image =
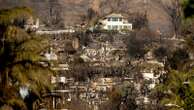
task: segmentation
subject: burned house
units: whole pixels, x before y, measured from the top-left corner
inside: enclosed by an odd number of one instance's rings
[[[106,66],[115,65],[119,65],[118,63],[122,64],[123,63],[127,60],[127,53],[126,55],[127,51],[127,48],[125,44],[124,43],[114,42],[110,42],[106,41],[108,42],[98,42],[91,44],[87,47],[86,46],[83,50],[83,54],[81,55],[81,59],[82,57],[84,61],[89,62],[95,63],[95,62],[103,64],[103,62]]]

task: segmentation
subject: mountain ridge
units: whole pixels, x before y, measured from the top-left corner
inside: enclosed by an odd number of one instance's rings
[[[108,13],[116,11],[121,12],[121,11],[127,13],[147,13],[148,23],[150,29],[154,31],[160,29],[162,33],[169,34],[173,34],[174,32],[173,28],[172,19],[169,13],[169,9],[174,7],[174,4],[175,0],[78,0],[74,1],[70,0],[40,0],[42,1],[36,0],[18,0],[14,1],[10,0],[0,0],[0,7],[3,8],[8,8],[18,6],[28,6],[32,8],[41,19],[41,21],[49,23],[52,22],[56,25],[60,24],[67,25],[74,25],[79,24],[85,20],[83,16],[87,16],[88,12],[88,9],[91,9],[95,11],[98,15],[103,16],[107,14]]]

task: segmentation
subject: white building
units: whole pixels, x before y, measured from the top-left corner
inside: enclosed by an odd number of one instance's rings
[[[132,23],[129,23],[127,19],[128,18],[126,18],[121,14],[111,13],[113,14],[110,14],[106,16],[98,22],[101,24],[101,28],[107,30],[132,30]]]

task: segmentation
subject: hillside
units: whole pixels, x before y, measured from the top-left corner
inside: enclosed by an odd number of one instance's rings
[[[173,32],[172,22],[168,9],[173,8],[174,0],[78,0],[74,1],[70,0],[55,0],[57,1],[49,0],[13,0],[0,0],[0,7],[3,8],[7,8],[17,6],[29,6],[33,8],[37,14],[41,19],[44,23],[53,24],[58,25],[56,26],[67,25],[72,25],[79,24],[85,21],[84,17],[88,15],[88,9],[92,9],[99,15],[97,16],[102,16],[113,11],[128,13],[143,13],[147,12],[148,15],[149,27],[153,30],[161,29],[163,33],[168,34],[172,34]]]
[[[194,106],[194,71],[194,0],[186,0],[182,3],[183,0],[74,0],[0,0],[0,92],[0,110],[78,110],[117,110],[166,110],[170,109],[177,110],[193,110]]]

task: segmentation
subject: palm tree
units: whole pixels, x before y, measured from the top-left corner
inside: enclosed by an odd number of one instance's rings
[[[47,46],[48,42],[45,40],[37,36],[35,36],[26,32],[22,29],[18,26],[20,25],[15,24],[15,20],[17,19],[17,21],[21,19],[20,15],[23,16],[25,15],[22,12],[27,12],[29,10],[26,8],[19,8],[18,12],[18,8],[13,9],[1,11],[0,12],[0,31],[1,29],[0,36],[0,91],[0,107],[5,105],[12,106],[13,109],[32,109],[32,106],[31,108],[27,107],[26,103],[25,103],[23,95],[27,95],[32,94],[38,98],[42,97],[41,96],[41,93],[49,89],[49,79],[48,81],[49,76],[52,71],[47,67],[43,66],[40,62],[44,61],[44,59],[40,54]],[[26,88],[28,94],[24,94],[24,88]],[[9,18],[8,21],[3,19],[4,18]],[[13,16],[13,13],[17,13],[15,14]],[[33,104],[29,104],[27,105],[31,105]],[[19,11],[21,11],[21,12],[20,14]]]
[[[194,91],[193,82],[194,84],[193,76],[193,72],[183,73],[185,72],[172,71],[165,77],[167,78],[163,78],[164,80],[163,84],[161,84],[156,87],[157,91],[157,92],[161,92],[163,95],[160,101],[161,104],[170,108],[170,110],[192,110],[192,109],[194,106]]]

